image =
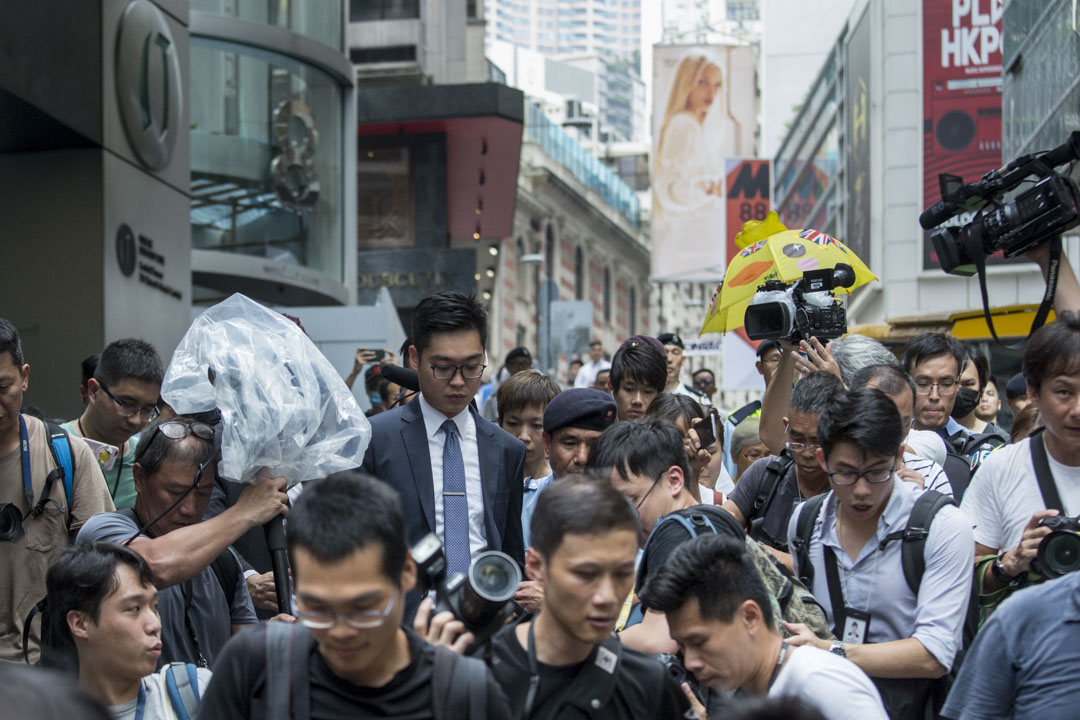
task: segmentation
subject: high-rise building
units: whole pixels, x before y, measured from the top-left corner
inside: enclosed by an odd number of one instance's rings
[[[641,34],[641,0],[487,0],[485,4],[486,33],[489,40],[499,40],[535,50],[547,56],[600,55],[628,58],[640,50]]]

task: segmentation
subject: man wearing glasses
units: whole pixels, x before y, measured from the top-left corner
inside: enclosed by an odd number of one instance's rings
[[[450,574],[467,572],[473,556],[487,549],[501,550],[523,565],[524,559],[521,517],[525,453],[524,443],[480,416],[472,402],[486,367],[487,312],[474,298],[456,293],[440,293],[423,299],[413,311],[408,363],[418,374],[420,392],[417,400],[371,418],[372,436],[362,465],[363,471],[391,485],[400,494],[408,542],[414,544],[433,531],[442,541]],[[412,592],[407,599],[406,620],[412,622],[420,597]]]
[[[216,455],[213,426],[181,416],[154,422],[144,431],[134,454],[134,479],[137,492],[134,507],[95,515],[80,530],[76,542],[108,541],[127,545],[146,560],[159,593],[162,647],[159,663],[185,662],[211,668],[228,638],[242,627],[257,621],[238,558],[229,546],[248,530],[288,512],[284,478],[266,478],[245,487],[236,504],[213,518],[203,521],[215,481]]]
[[[406,717],[421,720],[434,719],[436,704],[470,720],[507,720],[511,717],[504,696],[481,661],[437,650],[403,625],[404,597],[416,584],[418,570],[406,547],[406,524],[395,492],[386,484],[350,471],[307,484],[289,517],[287,536],[299,627],[275,627],[244,633],[231,641],[222,654],[200,707],[200,717],[217,719]],[[474,714],[474,692],[483,693],[482,714]],[[449,677],[461,678],[451,687]]]
[[[822,604],[840,642],[820,640],[801,624],[787,625],[795,635],[787,641],[793,645],[813,645],[848,658],[868,674],[877,686],[892,719],[923,718],[936,680],[948,673],[960,644],[971,584],[974,550],[971,522],[954,504],[945,505],[932,519],[923,549],[924,571],[916,593],[906,580],[902,552],[904,532],[919,494],[911,492],[895,473],[902,460],[905,429],[895,403],[879,389],[865,388],[836,394],[822,411],[817,431],[817,455],[831,486],[805,536],[799,538],[800,516],[810,504],[803,505],[792,514],[788,529],[789,545],[806,550],[793,553],[795,570]]]
[[[97,455],[101,449],[98,443],[118,448],[117,457],[110,457],[108,452],[98,455],[109,491],[117,508],[128,508],[134,506],[135,494],[133,471],[136,436],[159,414],[158,403],[164,372],[162,362],[156,350],[147,342],[137,339],[122,339],[109,344],[102,353],[93,375],[87,382],[87,403],[82,416],[61,426],[70,433],[87,439]]]
[[[790,392],[790,401],[787,416],[783,418],[784,442],[777,457],[767,457],[757,461],[744,472],[734,490],[722,506],[744,527],[748,529],[752,538],[772,548],[777,556],[789,563],[787,544],[787,525],[795,504],[828,490],[828,480],[818,460],[818,422],[820,414],[830,397],[842,390],[842,384],[834,374],[816,371],[800,381]],[[788,363],[793,352],[784,354]]]
[[[915,382],[916,398],[913,427],[918,430],[927,430],[937,432],[945,438],[957,432],[968,432],[951,415],[958,391],[961,372],[967,362],[968,352],[964,345],[950,335],[939,333],[924,333],[911,340],[905,348],[903,361],[905,369]]]

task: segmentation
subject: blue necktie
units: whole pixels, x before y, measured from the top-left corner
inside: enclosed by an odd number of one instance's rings
[[[443,538],[448,573],[466,573],[469,568],[471,557],[469,537],[469,514],[464,465],[456,424],[451,420],[446,420],[441,428],[445,435],[443,455]]]

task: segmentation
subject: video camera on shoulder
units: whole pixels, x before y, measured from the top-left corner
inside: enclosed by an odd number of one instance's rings
[[[942,200],[923,213],[919,220],[924,230],[933,230],[931,240],[942,270],[947,273],[962,276],[971,276],[977,273],[976,258],[1002,251],[1006,258],[1016,257],[1080,224],[1080,190],[1069,176],[1055,172],[1054,167],[1080,159],[1080,131],[1074,131],[1063,145],[1044,153],[1021,156],[1003,168],[989,172],[976,182],[965,184],[961,177],[945,173],[939,175]],[[960,213],[976,211],[971,221],[963,225],[940,227]],[[1018,189],[1025,181],[1034,185],[1007,200],[1005,195]]]
[[[761,285],[745,312],[744,326],[750,340],[788,339],[795,343],[815,337],[823,340],[838,338],[847,332],[846,311],[833,293],[833,289],[851,287],[855,282],[855,273],[850,265],[840,262],[834,267],[805,272],[801,278],[790,284],[775,279]]]
[[[1048,579],[1053,579],[1080,569],[1080,518],[1056,516],[1042,519],[1038,525],[1051,528],[1051,533],[1043,538],[1039,545],[1033,568],[1040,575]]]
[[[466,654],[472,654],[484,646],[490,639],[514,614],[516,608],[511,601],[521,582],[521,574],[517,564],[510,556],[498,551],[486,551],[473,558],[467,573],[448,575],[446,561],[441,542],[435,534],[430,533],[413,546],[411,552],[418,569],[418,590],[422,593],[435,589],[434,614],[448,610],[476,637]]]

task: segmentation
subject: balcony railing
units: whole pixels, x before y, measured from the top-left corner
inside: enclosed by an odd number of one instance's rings
[[[625,217],[636,228],[639,223],[639,201],[633,189],[611,170],[579,144],[557,124],[551,121],[536,103],[527,103],[525,130],[527,139],[538,144],[548,156],[565,167],[584,185],[598,193],[607,204]]]

